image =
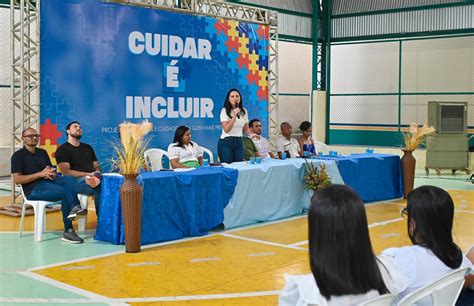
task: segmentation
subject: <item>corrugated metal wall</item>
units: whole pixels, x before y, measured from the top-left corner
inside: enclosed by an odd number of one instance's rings
[[[334,15],[351,14],[356,13],[371,12],[384,10],[399,9],[418,7],[425,6],[436,5],[473,2],[465,0],[332,0],[332,14]]]
[[[245,0],[238,2],[244,4],[246,3],[259,5],[277,8],[277,9],[281,9],[298,12],[312,14],[313,5],[312,4],[312,0]]]
[[[412,33],[474,29],[474,4],[466,6],[455,6],[431,9],[400,12],[381,14],[376,14],[332,19],[332,36],[334,39],[356,37],[367,37],[379,35],[390,35],[397,34],[404,35]]]
[[[301,38],[312,39],[312,18],[311,18],[313,7],[312,0],[247,0],[244,1],[234,1],[240,4],[262,6],[276,9],[277,10],[282,10],[278,12],[278,28],[279,34],[284,35],[291,36],[295,38]],[[298,13],[304,14],[299,16]],[[291,13],[295,11],[295,15]]]
[[[470,1],[471,5],[449,5],[445,7],[428,7],[425,9],[419,9],[396,12],[392,12],[374,14],[374,12],[393,9],[400,9],[418,7],[425,5],[467,3],[466,1],[442,0],[415,0],[405,1],[383,0],[362,0],[358,1],[342,0],[333,0],[332,39],[337,39],[357,37],[368,38],[372,36],[389,35],[404,35],[425,32],[452,31],[459,30],[474,29],[474,1]],[[363,13],[360,15],[343,17],[342,14],[356,14]]]

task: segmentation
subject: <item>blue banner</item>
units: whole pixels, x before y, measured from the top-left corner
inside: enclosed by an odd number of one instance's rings
[[[182,124],[191,127],[193,140],[216,153],[221,130],[219,116],[227,91],[231,88],[237,88],[242,92],[243,106],[249,111],[249,119],[258,118],[264,127],[268,127],[268,60],[269,32],[267,26],[242,22],[111,3],[103,3],[97,0],[49,0],[41,2],[41,109],[41,144],[53,157],[57,147],[66,141],[65,127],[71,120],[79,121],[83,128],[83,141],[93,146],[103,167],[107,168],[107,163],[112,157],[111,143],[118,138],[118,125],[123,121],[140,122],[146,119],[154,124],[150,147],[166,149],[173,140],[175,129]]]

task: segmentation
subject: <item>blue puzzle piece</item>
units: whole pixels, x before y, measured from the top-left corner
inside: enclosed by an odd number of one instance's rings
[[[228,49],[226,45],[226,43],[228,40],[229,39],[228,36],[222,35],[217,37],[217,51],[221,54],[219,55],[223,56],[228,53]]]
[[[249,36],[251,29],[249,24],[248,23],[240,22],[237,27],[237,30],[239,34],[239,37],[242,37],[244,33],[246,37],[250,37]]]
[[[254,83],[250,85],[249,88],[251,94],[249,96],[249,100],[254,103],[258,103],[259,102],[259,98],[257,94],[257,92],[259,88],[259,86]]]
[[[239,71],[239,88],[248,88],[248,83],[247,76],[249,72],[249,71],[244,65]]]
[[[206,17],[205,19],[206,23],[205,30],[209,35],[209,37],[216,37],[217,35],[217,31],[215,27],[215,23],[218,21],[214,18],[212,18]],[[198,18],[205,18],[200,16],[199,16]]]
[[[258,60],[257,61],[258,67],[259,65],[259,70],[263,70],[264,67],[268,72],[268,58],[266,57],[259,56]]]
[[[234,51],[232,51],[228,53],[228,59],[229,59],[227,67],[230,68],[233,73],[237,71],[238,71],[239,67],[237,63],[238,53]]]

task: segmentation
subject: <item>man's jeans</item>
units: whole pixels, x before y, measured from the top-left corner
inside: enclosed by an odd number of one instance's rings
[[[64,226],[66,231],[71,228],[73,228],[71,220],[67,218],[72,208],[77,205],[80,205],[77,195],[74,178],[67,176],[58,176],[56,179],[51,181],[43,180],[39,182],[31,193],[27,198],[30,200],[57,201],[61,201],[61,207]]]
[[[85,181],[85,177],[77,177],[79,178],[75,178],[76,184],[77,193],[80,194],[90,195],[94,195],[94,201],[96,212],[97,218],[99,215],[101,186],[101,184],[100,184],[95,188],[91,188]]]

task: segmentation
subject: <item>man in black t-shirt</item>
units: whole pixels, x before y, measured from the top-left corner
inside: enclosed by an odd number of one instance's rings
[[[96,214],[99,218],[99,210],[101,187],[100,186],[101,169],[95,153],[92,147],[88,144],[79,142],[82,136],[82,129],[78,121],[73,121],[67,125],[66,130],[67,138],[67,142],[61,145],[56,151],[55,156],[59,168],[64,175],[74,177],[76,181],[76,186],[78,194],[94,195],[94,199]]]
[[[35,129],[29,128],[23,131],[22,136],[24,147],[13,154],[11,158],[11,170],[13,181],[17,184],[21,184],[25,195],[30,200],[61,201],[61,207],[65,231],[61,240],[72,243],[82,243],[83,239],[78,236],[74,231],[71,220],[79,216],[83,216],[87,214],[87,210],[81,208],[76,192],[74,180],[70,177],[64,177],[56,174],[56,170],[52,165],[48,153],[44,150],[36,147],[39,141],[39,135]]]

